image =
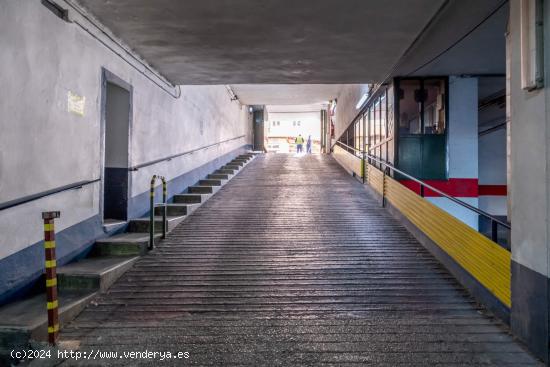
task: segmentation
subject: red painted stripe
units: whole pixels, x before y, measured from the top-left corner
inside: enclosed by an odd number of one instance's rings
[[[507,196],[507,185],[479,185],[479,195],[482,196]]]
[[[452,178],[448,180],[426,180],[425,182],[429,185],[452,197],[479,197],[478,183],[478,179],[472,178]],[[420,184],[411,180],[402,180],[400,183],[420,195]],[[426,188],[424,194],[425,197],[439,197],[440,195],[433,191]]]

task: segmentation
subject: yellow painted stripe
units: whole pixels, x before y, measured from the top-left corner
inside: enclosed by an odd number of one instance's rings
[[[46,279],[46,287],[52,287],[57,285],[57,278],[52,278],[54,279]]]
[[[44,246],[47,249],[51,248],[55,248],[56,247],[55,245],[55,241],[45,241]]]
[[[385,184],[385,191],[387,200],[461,266],[484,286],[497,298],[507,306],[511,307],[511,255],[509,251],[503,248],[458,219],[418,195],[390,177],[386,177]],[[369,164],[367,168],[368,176],[368,183],[374,187],[377,191],[381,193],[382,177],[382,172],[373,166]]]
[[[58,308],[58,301],[56,300],[52,302],[47,302],[47,309],[50,310],[57,308]]]
[[[54,224],[52,223],[45,223],[44,226],[44,231],[50,231],[54,230]]]
[[[49,326],[48,329],[48,333],[54,333],[59,331],[59,324],[54,325],[53,327]]]
[[[51,268],[56,267],[56,260],[46,260],[45,263],[45,267],[47,268]]]

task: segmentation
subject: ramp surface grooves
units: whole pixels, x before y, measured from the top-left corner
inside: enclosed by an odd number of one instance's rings
[[[528,366],[538,364],[507,332],[499,322],[486,315],[438,262],[375,201],[368,197],[359,182],[344,172],[332,158],[325,156],[266,155],[258,157],[191,216],[182,223],[151,253],[143,257],[103,295],[61,333],[62,340],[80,340],[82,349],[129,351],[188,351],[190,356],[183,365],[248,365],[252,366],[343,365],[409,366],[460,365]],[[120,364],[136,365],[136,360],[118,360]],[[81,364],[98,364],[89,360]]]

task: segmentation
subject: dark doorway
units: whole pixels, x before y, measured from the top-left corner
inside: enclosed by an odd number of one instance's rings
[[[129,91],[107,80],[105,88],[105,125],[104,129],[105,135],[104,139],[105,143],[103,203],[103,215],[106,222],[109,220],[127,220],[128,196],[128,146],[129,134],[131,97]]]
[[[253,110],[253,117],[254,139],[254,150],[259,151],[264,151],[264,109]]]

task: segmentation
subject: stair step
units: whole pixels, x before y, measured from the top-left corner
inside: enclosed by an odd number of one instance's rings
[[[131,256],[142,255],[147,253],[149,241],[149,233],[122,233],[103,239],[97,240],[92,250],[91,256]],[[159,242],[161,237],[161,233],[155,233],[155,243]]]
[[[127,230],[127,232],[136,233],[149,233],[149,222],[150,222],[148,217],[144,217],[130,220]],[[168,224],[167,231],[170,231],[176,227],[180,222],[184,220],[186,216],[168,216],[167,219]],[[155,232],[159,234],[162,230],[162,216],[155,216]]]
[[[213,173],[216,174],[223,174],[234,175],[236,171],[239,171],[236,169],[222,169],[224,168],[217,170]]]
[[[224,166],[220,169],[229,169],[236,170],[236,171],[240,170],[241,167],[238,165],[237,165],[228,164]]]
[[[167,215],[170,216],[181,216],[188,215],[197,208],[193,205],[190,205],[186,203],[171,203],[167,204]],[[161,216],[162,214],[163,207],[159,206],[155,208],[155,215]]]
[[[106,292],[113,283],[128,270],[132,267],[135,262],[139,259],[139,256],[123,257],[118,256],[113,257],[94,257],[88,258],[57,268],[58,284],[59,291],[96,290],[102,292]]]
[[[207,194],[211,194],[215,192],[215,186],[190,186],[188,189],[189,193],[196,193]]]
[[[210,196],[206,194],[176,194],[178,195],[174,195],[173,200],[174,203],[197,204],[204,202]]]
[[[220,186],[222,185],[222,181],[221,180],[211,179],[201,179],[199,182],[199,186]]]
[[[210,174],[206,177],[209,179],[226,180],[230,179],[228,174]]]
[[[29,298],[11,303],[0,308],[0,357],[11,350],[19,348],[20,349],[27,347],[30,340],[43,341],[47,341],[47,326],[46,295],[43,293]],[[59,292],[58,298],[59,308],[59,324],[61,328],[75,318],[95,296],[97,292],[85,291],[87,292]]]
[[[232,165],[236,165],[241,167],[245,165],[245,162],[237,160],[233,160],[227,164]]]

